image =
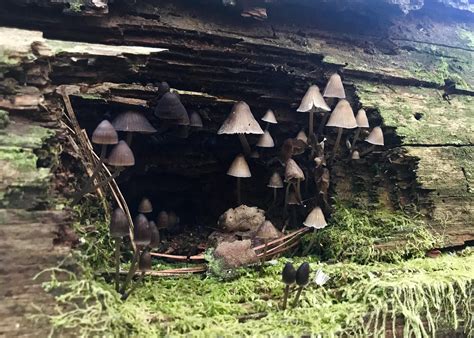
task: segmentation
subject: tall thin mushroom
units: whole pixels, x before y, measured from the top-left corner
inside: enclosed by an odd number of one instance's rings
[[[298,112],[309,112],[309,122],[308,136],[311,140],[313,137],[314,112],[320,110],[328,112],[331,110],[325,101],[319,90],[319,88],[315,85],[311,85],[308,89],[301,102],[300,105],[297,109]]]
[[[343,129],[352,129],[357,127],[357,123],[355,119],[353,111],[348,101],[344,99],[341,99],[336,106],[329,119],[326,126],[331,127],[338,127],[338,132],[337,137],[334,145],[333,152],[333,158],[335,157],[339,146],[342,135]]]
[[[123,131],[127,133],[126,137],[126,141],[129,147],[132,141],[133,133],[151,134],[156,132],[157,130],[150,124],[148,120],[142,113],[134,111],[127,111],[119,115],[113,120],[112,124],[117,131]]]
[[[356,118],[357,127],[358,127],[351,146],[351,151],[350,158],[355,150],[356,143],[358,140],[362,128],[369,128],[369,124],[365,109],[359,109]]]
[[[127,217],[122,209],[116,208],[112,214],[110,223],[109,228],[110,236],[115,242],[115,288],[118,293],[119,291],[119,279],[120,257],[120,245],[123,237],[129,236],[129,225]]]
[[[246,102],[240,101],[235,104],[232,108],[231,112],[220,128],[217,133],[220,135],[223,134],[238,134],[241,143],[246,156],[250,155],[251,150],[247,140],[244,134],[255,134],[260,135],[265,133],[263,131],[251,112],[250,108]]]
[[[246,161],[244,156],[241,154],[235,158],[230,167],[227,173],[227,175],[232,176],[237,178],[237,202],[239,206],[241,203],[241,184],[240,179],[243,178],[247,178],[251,177],[251,173],[248,165]]]
[[[285,182],[287,182],[287,186],[285,196],[285,212],[287,206],[290,189],[290,186],[293,185],[295,189],[298,200],[301,202],[302,199],[300,187],[300,182],[305,180],[305,176],[302,170],[298,165],[293,159],[289,159],[286,163],[285,174]]]
[[[272,188],[273,190],[273,203],[276,203],[277,195],[277,189],[282,189],[284,186],[280,175],[276,172],[274,172],[270,178],[269,183],[268,181],[267,187]]]

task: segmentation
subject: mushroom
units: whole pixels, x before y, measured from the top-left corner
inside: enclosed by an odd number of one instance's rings
[[[367,150],[363,152],[363,153],[359,155],[362,156],[374,150],[377,145],[384,146],[384,136],[381,127],[377,126],[378,127],[374,127],[368,136],[365,140],[367,142],[371,144],[371,145]]]
[[[307,227],[314,228],[314,233],[307,248],[306,249],[303,254],[304,255],[308,254],[312,247],[313,247],[315,239],[316,230],[319,229],[325,228],[327,225],[324,215],[321,208],[319,207],[315,207],[308,215],[303,223],[303,225]]]
[[[304,287],[308,284],[309,280],[310,271],[310,267],[309,263],[305,262],[300,265],[301,266],[297,269],[295,279],[296,283],[299,287],[293,303],[293,308],[294,306],[295,308],[298,303],[301,294]]]
[[[315,112],[318,110],[327,111],[331,110],[325,101],[319,90],[319,88],[315,85],[311,85],[308,89],[301,102],[297,110],[299,112],[309,112],[309,130],[308,134],[311,140],[313,136],[314,111]]]
[[[356,141],[357,143],[362,128],[369,128],[369,123],[367,118],[366,111],[363,109],[359,109],[356,118],[357,127],[358,127],[351,146],[351,153],[353,153],[355,149]]]
[[[344,99],[341,99],[336,106],[329,119],[326,126],[331,127],[338,127],[338,133],[333,150],[333,158],[336,154],[340,143],[343,129],[352,129],[357,127],[357,123],[354,116],[353,111],[348,101]]]
[[[295,188],[296,194],[299,201],[302,201],[300,186],[300,182],[305,180],[305,177],[303,171],[293,159],[289,159],[286,163],[285,174],[285,181],[287,185],[285,196],[285,209],[288,202],[288,198],[290,186],[293,185]]]
[[[281,177],[277,172],[274,172],[270,178],[269,183],[268,181],[267,187],[272,188],[273,190],[273,202],[276,203],[277,195],[277,189],[280,189],[284,187]]]
[[[190,115],[189,118],[190,122],[189,126],[192,127],[197,128],[201,128],[203,127],[203,123],[201,117],[198,113],[193,111]]]
[[[159,230],[156,225],[154,221],[149,221],[149,223],[151,234],[150,242],[149,246],[151,249],[155,249],[159,247],[160,243],[160,235]]]
[[[123,210],[117,207],[112,214],[110,223],[109,227],[110,237],[114,239],[115,243],[115,286],[117,293],[119,290],[119,278],[120,256],[120,245],[123,237],[128,236],[130,231],[129,226],[128,220]]]
[[[156,224],[159,229],[165,229],[168,227],[169,223],[169,216],[167,212],[165,211],[161,211],[158,215],[156,220]]]
[[[159,99],[166,93],[170,91],[170,87],[168,83],[166,82],[161,82],[158,87],[158,99]]]
[[[274,226],[270,221],[264,221],[257,229],[255,234],[255,238],[264,241],[264,250],[262,259],[260,261],[262,267],[263,263],[266,259],[267,253],[267,247],[268,241],[274,239],[278,238],[282,235],[281,234]]]
[[[298,199],[296,193],[293,191],[291,191],[288,196],[288,198],[287,205],[290,206],[291,218],[290,225],[295,225],[296,223],[296,206],[302,205],[301,204],[301,203]]]
[[[235,158],[226,174],[237,178],[237,202],[240,206],[241,202],[241,191],[240,184],[241,186],[240,179],[243,178],[247,178],[251,177],[251,173],[248,165],[246,161],[244,156],[241,154]]]
[[[138,212],[144,214],[152,213],[153,209],[152,205],[149,199],[145,197],[143,197],[138,207]]]
[[[146,272],[151,271],[152,269],[152,259],[151,255],[148,251],[144,251],[140,256],[138,264],[138,268],[141,272],[141,274],[139,278],[135,284],[133,286],[128,293],[124,293],[121,298],[122,300],[126,300],[133,292],[142,282]]]
[[[245,134],[255,134],[259,135],[264,134],[264,132],[252,114],[250,108],[246,102],[240,101],[233,106],[230,114],[217,132],[219,135],[224,134],[238,134],[241,143],[244,151],[245,156],[250,154],[250,147],[245,137]]]
[[[163,95],[158,101],[156,108],[155,106],[154,115],[159,119],[168,121],[171,124],[186,126],[190,126],[190,119],[186,110],[180,99],[178,94],[174,92],[168,91],[163,94]]]
[[[304,130],[302,130],[297,134],[296,139],[301,141],[305,143],[306,144],[308,143],[308,139],[306,133],[305,134]]]
[[[285,310],[287,305],[287,301],[289,294],[290,286],[295,283],[296,277],[296,271],[294,267],[291,263],[287,262],[285,265],[282,272],[282,280],[286,285],[284,291],[284,296],[283,300],[282,309]]]
[[[345,99],[346,97],[345,92],[341,78],[339,74],[335,73],[330,76],[330,77],[325,88],[323,93],[323,97],[334,98]]]
[[[133,153],[125,141],[121,140],[118,144],[114,146],[107,160],[107,164],[116,167],[115,172],[109,177],[101,181],[95,186],[89,185],[77,193],[76,193],[74,198],[71,204],[76,204],[84,195],[101,187],[107,184],[118,176],[123,171],[125,167],[132,166],[135,164],[135,161]]]
[[[355,150],[352,152],[351,159],[354,160],[359,160],[360,158],[360,156],[359,151]]]
[[[266,129],[264,130],[268,130],[270,124],[278,124],[278,121],[277,121],[273,111],[270,109],[268,109],[266,113],[261,119],[262,121],[267,122]]]
[[[128,146],[130,146],[132,141],[133,133],[136,132],[144,134],[151,134],[156,132],[157,130],[152,126],[144,115],[138,112],[132,111],[127,111],[119,115],[113,120],[112,124],[117,131],[123,131],[127,133],[126,140]]]
[[[261,135],[256,145],[258,147],[267,148],[271,148],[275,146],[274,141],[268,130],[266,130],[265,129],[264,134]]]

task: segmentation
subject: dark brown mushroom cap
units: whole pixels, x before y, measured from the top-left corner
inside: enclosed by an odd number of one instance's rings
[[[170,87],[168,83],[166,82],[161,82],[158,87],[158,99],[160,98],[166,93],[170,91]]]
[[[288,196],[287,204],[290,205],[300,205],[300,201],[299,201],[297,196],[295,192],[293,191],[291,191]]]
[[[146,117],[142,113],[133,111],[127,111],[119,115],[113,120],[112,124],[117,131],[133,132],[137,132],[147,134],[156,132],[156,129],[151,125]]]
[[[148,198],[144,197],[141,201],[138,207],[138,212],[141,213],[151,213],[153,210],[152,204]]]
[[[188,114],[177,93],[171,92],[166,92],[159,100],[155,108],[154,115],[160,119],[168,120],[172,123],[178,125],[190,125],[190,120]]]
[[[286,263],[282,271],[282,280],[285,284],[290,285],[294,283],[295,283],[296,277],[296,271],[293,265],[294,264],[287,262],[289,263]]]
[[[114,166],[121,167],[134,166],[135,162],[134,156],[132,151],[129,147],[125,141],[121,140],[112,150],[107,160],[107,164]]]
[[[342,99],[346,98],[345,92],[341,78],[339,74],[335,73],[330,76],[330,77],[324,91],[323,96],[326,97],[338,98]]]
[[[134,241],[137,246],[142,247],[143,247],[149,244],[151,240],[151,231],[149,223],[146,217],[142,214],[139,214],[135,217],[134,222]]]
[[[165,211],[161,211],[158,215],[156,221],[157,227],[160,229],[164,229],[168,227],[169,223],[169,216],[167,212]]]
[[[107,120],[103,120],[103,121],[99,123],[99,124],[93,132],[92,137],[92,142],[96,144],[108,145],[117,144],[118,142],[118,136],[116,131],[112,124]]]
[[[296,272],[296,278],[295,278],[297,285],[302,286],[304,286],[309,283],[310,267],[309,263],[305,262],[300,265]]]
[[[113,212],[112,214],[110,223],[109,228],[111,238],[117,239],[122,237],[129,236],[129,227],[128,220],[123,210],[119,208],[116,208]]]
[[[203,123],[200,115],[196,112],[191,112],[190,116],[189,117],[190,123],[190,127],[201,128],[203,127]]]
[[[250,108],[246,102],[240,101],[235,104],[232,108],[231,112],[218,131],[218,134],[264,134],[264,131],[263,131],[251,112]]]
[[[160,234],[158,229],[154,221],[149,221],[149,223],[151,234],[151,238],[149,246],[150,248],[155,249],[159,247],[160,243]]]
[[[149,271],[152,270],[152,258],[151,254],[147,251],[146,251],[140,256],[139,263],[139,270],[143,272]]]

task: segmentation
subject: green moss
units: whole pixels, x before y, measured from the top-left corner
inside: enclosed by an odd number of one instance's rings
[[[474,48],[474,31],[461,28],[457,31],[459,37],[465,41],[466,41],[466,46],[472,48]]]
[[[340,263],[332,265],[311,262],[312,272],[321,267],[331,278],[325,288],[321,288],[312,283],[304,290],[299,308],[279,311],[283,290],[280,273],[286,259],[280,259],[265,267],[263,276],[249,268],[240,278],[226,283],[212,277],[193,276],[178,278],[146,278],[144,286],[139,288],[125,303],[120,301],[112,286],[87,274],[81,280],[71,274],[66,282],[51,281],[45,285],[50,291],[59,289],[69,291],[56,298],[61,306],[58,314],[48,318],[56,330],[63,328],[73,329],[76,335],[145,336],[149,337],[170,336],[223,337],[232,336],[278,336],[325,335],[368,336],[369,332],[379,337],[386,329],[395,326],[395,319],[404,318],[404,336],[425,337],[433,335],[438,331],[458,328],[462,323],[468,331],[473,318],[469,307],[472,301],[472,282],[474,274],[474,257],[471,251],[460,257],[447,255],[437,259],[418,259],[396,264],[380,263],[368,266],[351,263]],[[239,317],[253,314],[264,314],[262,319],[239,322]],[[427,320],[427,326],[423,328],[422,320]],[[298,264],[303,260],[295,258],[294,263]],[[65,311],[74,302],[74,308]],[[161,269],[160,263],[154,268]]]
[[[409,216],[401,212],[390,212],[380,209],[370,209],[351,207],[337,202],[328,227],[305,237],[305,243],[314,239],[321,245],[315,252],[321,254],[324,259],[347,260],[363,264],[367,264],[374,261],[399,262],[404,259],[416,257],[423,257],[427,251],[440,244],[438,239],[427,229],[427,225],[422,221],[414,216]]]
[[[0,110],[0,129],[5,129],[8,125],[10,121],[9,120],[9,116],[8,112],[4,110]]]

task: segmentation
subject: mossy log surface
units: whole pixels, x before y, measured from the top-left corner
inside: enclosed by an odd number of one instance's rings
[[[270,19],[263,22],[242,19],[235,10],[223,8],[219,2],[190,2],[139,1],[131,6],[122,1],[93,11],[77,2],[74,6],[46,1],[7,1],[0,9],[0,25],[43,31],[0,30],[0,108],[9,114],[0,113],[0,205],[2,272],[0,291],[5,300],[0,307],[0,334],[42,334],[22,317],[36,312],[31,304],[40,303],[47,314],[52,307],[52,298],[40,290],[40,281],[31,279],[40,270],[56,265],[74,239],[69,238],[70,212],[64,209],[63,183],[73,180],[63,168],[64,161],[77,161],[60,123],[63,107],[55,90],[58,85],[71,84],[80,86],[80,93],[73,96],[73,103],[82,111],[101,111],[98,107],[108,105],[116,110],[139,109],[153,121],[152,110],[157,81],[166,80],[181,93],[185,106],[206,113],[206,132],[215,133],[235,100],[246,99],[259,119],[270,105],[275,108],[283,134],[296,133],[306,121],[293,111],[308,85],[313,82],[322,87],[330,73],[341,67],[350,102],[368,109],[371,124],[381,124],[386,136],[386,147],[369,156],[368,160],[352,167],[343,165],[334,172],[335,193],[342,200],[357,197],[367,203],[376,203],[388,210],[415,204],[436,231],[446,236],[445,246],[461,245],[474,239],[473,189],[474,63],[473,22],[442,21],[427,15],[388,16],[383,11],[370,18],[345,13],[346,24],[339,28],[324,18],[335,13],[334,7],[324,7],[315,15],[300,15],[308,9],[300,3],[293,5],[276,2],[269,7]],[[188,158],[181,156],[150,158],[155,166],[173,166],[196,176],[222,169],[211,159],[202,159],[200,166],[189,168]],[[462,300],[465,289],[457,289],[458,282],[445,277],[444,287]],[[189,333],[196,329],[192,323],[174,321],[181,333]],[[445,80],[454,81],[449,103],[443,97]],[[462,271],[463,285],[472,292],[472,277],[467,278]],[[306,307],[299,315],[314,315]],[[309,298],[304,305],[319,306]],[[331,268],[337,275],[345,269]],[[268,285],[277,285],[273,275]],[[157,320],[166,322],[171,314]],[[400,239],[394,239],[393,245],[400,245]],[[22,253],[29,249],[28,260]],[[364,28],[357,22],[369,22]]]

